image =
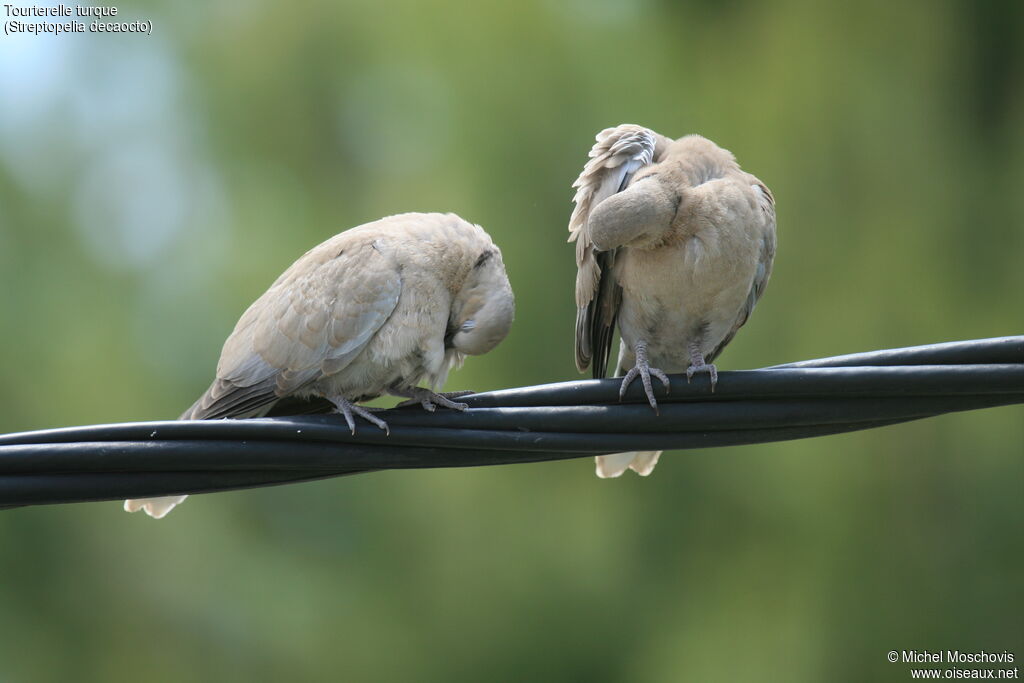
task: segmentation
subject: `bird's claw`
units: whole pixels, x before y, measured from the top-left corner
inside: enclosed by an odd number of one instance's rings
[[[409,390],[409,399],[400,403],[395,407],[404,407],[419,404],[429,412],[434,412],[438,406],[460,411],[464,411],[469,408],[468,404],[451,400],[451,399],[471,394],[476,392],[469,390],[439,393],[420,387]]]
[[[620,387],[620,401],[624,399],[625,393],[630,383],[639,376],[642,382],[648,402],[656,414],[660,414],[654,394],[651,378],[652,375],[661,381],[666,390],[667,395],[670,391],[670,381],[668,375],[658,368],[653,368],[646,362],[638,362],[634,367],[630,369],[624,377]]]
[[[710,375],[711,391],[714,392],[718,378],[717,369],[714,364],[707,364],[702,362],[698,364],[692,364],[686,369],[687,382],[689,383],[695,373],[706,372]]]
[[[389,436],[390,430],[386,422],[382,419],[372,414],[369,409],[359,406],[344,398],[335,398],[331,400],[334,404],[338,412],[342,414],[346,421],[352,435],[355,435],[356,429],[354,418],[355,414],[373,424],[382,430]]]

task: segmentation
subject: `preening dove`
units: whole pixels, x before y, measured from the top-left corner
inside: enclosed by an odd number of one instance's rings
[[[507,335],[514,316],[514,299],[499,249],[484,230],[452,214],[407,213],[382,219],[342,232],[307,252],[292,265],[244,313],[224,345],[212,385],[180,419],[189,420],[264,416],[280,399],[318,397],[331,401],[354,433],[356,415],[387,431],[386,422],[355,403],[388,394],[414,399],[431,411],[438,405],[460,410],[467,407],[431,390],[442,385],[451,367],[460,365],[465,356],[489,352]],[[127,512],[144,509],[152,517],[161,518],[187,496],[124,501]],[[417,387],[424,380],[432,389]]]
[[[617,323],[621,340],[616,376],[624,376],[619,396],[639,376],[652,409],[658,411],[650,376],[669,386],[666,372],[709,373],[712,392],[718,379],[713,361],[748,318],[768,283],[776,247],[775,200],[766,186],[754,176],[741,170],[732,154],[699,135],[689,135],[674,141],[640,126],[625,124],[599,132],[589,160],[576,182],[575,207],[569,222],[570,240],[576,242],[577,279],[576,364],[581,373],[592,365],[594,378],[604,377]],[[628,468],[647,476],[653,469],[661,452],[634,452],[596,457],[598,477],[618,477]]]

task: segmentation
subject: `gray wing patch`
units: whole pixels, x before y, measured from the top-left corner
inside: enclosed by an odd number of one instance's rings
[[[605,377],[611,348],[614,340],[614,332],[622,297],[622,288],[618,284],[612,272],[616,255],[616,250],[596,253],[596,260],[601,273],[596,296],[584,307],[578,308],[576,326],[576,366],[582,373],[592,363],[592,375],[596,380]]]
[[[734,337],[737,332],[747,321],[760,298],[763,294],[771,275],[776,248],[776,221],[774,197],[765,185],[757,181],[752,188],[758,196],[759,206],[765,217],[764,231],[759,258],[749,294],[737,317],[735,324],[721,342],[705,360],[710,364],[716,358]]]
[[[402,283],[398,267],[371,244],[362,244],[341,252],[335,258],[323,261],[302,258],[247,310],[224,346],[215,382],[182,418],[187,419],[208,419],[241,416],[273,403],[320,378],[343,370],[360,354],[393,312],[401,295]]]
[[[640,126],[625,124],[600,132],[589,154],[589,159],[573,186],[577,190],[573,200],[575,204],[569,223],[570,241],[576,241],[577,278],[575,295],[577,307],[575,357],[578,370],[583,373],[594,361],[594,377],[604,377],[621,294],[611,272],[615,251],[599,252],[595,250],[587,229],[590,213],[601,201],[625,189],[639,169],[652,163],[657,138],[653,132]]]
[[[398,268],[376,250],[371,249],[368,261],[361,264],[362,276],[347,289],[343,296],[338,295],[332,314],[329,342],[331,348],[322,366],[323,374],[331,375],[347,367],[388,319],[396,307],[402,291],[402,283]]]

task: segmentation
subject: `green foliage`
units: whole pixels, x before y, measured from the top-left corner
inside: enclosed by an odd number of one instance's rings
[[[674,136],[698,131],[727,148],[772,188],[778,200],[779,250],[772,283],[750,322],[718,362],[726,370],[871,349],[1022,332],[1024,279],[1024,61],[1020,3],[641,2],[533,0],[505,4],[424,2],[120,4],[120,17],[152,19],[153,35],[4,36],[0,41],[0,310],[4,319],[0,431],[174,417],[207,386],[222,342],[240,313],[298,254],[338,231],[394,212],[450,210],[484,226],[502,247],[519,306],[514,331],[496,351],[453,374],[447,388],[485,389],[572,379],[573,265],[566,229],[574,179],[597,130],[628,121]],[[382,473],[283,488],[196,497],[161,522],[122,513],[115,502],[0,512],[0,681],[372,680],[780,680],[793,681],[909,679],[908,666],[884,661],[891,649],[1024,650],[1021,606],[1024,424],[1019,407],[951,416],[869,432],[790,443],[667,454],[650,479],[596,480],[590,461],[448,471]]]

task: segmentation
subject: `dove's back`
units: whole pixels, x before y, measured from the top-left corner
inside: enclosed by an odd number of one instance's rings
[[[387,217],[340,233],[307,252],[292,265],[244,313],[224,345],[214,382],[181,419],[206,419],[262,415],[278,400],[288,396],[339,395],[357,401],[380,396],[393,384],[415,386],[421,379],[439,385],[461,355],[444,344],[452,301],[481,254],[500,253],[484,230],[452,214],[408,214]]]

